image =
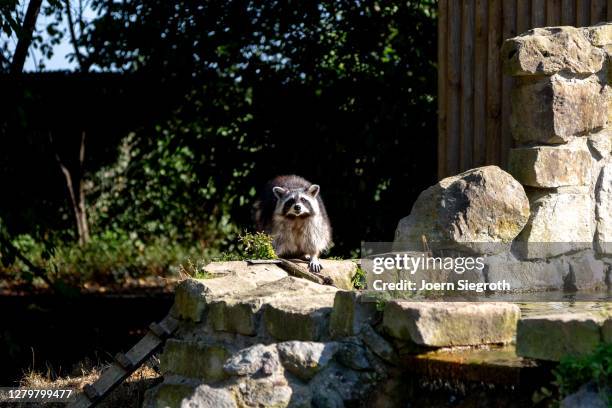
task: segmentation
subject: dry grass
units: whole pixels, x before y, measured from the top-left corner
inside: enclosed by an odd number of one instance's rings
[[[152,364],[147,363],[142,366],[109,394],[97,407],[105,407],[140,408],[142,404],[145,391],[149,388],[161,381],[161,376],[156,370],[152,368]],[[74,389],[80,392],[86,384],[90,384],[99,378],[106,366],[98,364],[94,366],[90,362],[86,362],[81,364],[74,370],[71,376],[55,377],[50,373],[43,374],[39,372],[29,372],[22,378],[20,386],[25,388],[52,389]],[[43,406],[50,408],[59,407],[65,408],[65,403],[49,403]],[[31,406],[40,406],[40,403],[32,405],[20,404],[22,405],[10,404],[11,408]]]

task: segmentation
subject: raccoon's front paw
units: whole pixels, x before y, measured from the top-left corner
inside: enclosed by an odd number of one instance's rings
[[[314,273],[320,273],[320,272],[323,268],[323,267],[317,258],[312,258],[309,263],[309,270]]]

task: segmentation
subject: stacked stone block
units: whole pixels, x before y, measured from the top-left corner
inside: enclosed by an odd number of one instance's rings
[[[529,221],[517,240],[526,243],[523,257],[534,260],[559,256],[580,250],[594,250],[597,258],[609,263],[612,256],[612,193],[612,155],[612,98],[611,77],[612,23],[585,28],[565,27],[537,28],[505,41],[502,52],[506,73],[515,78],[512,100],[511,128],[516,147],[510,151],[509,172],[524,186],[530,202],[531,214]],[[538,245],[534,243],[559,243],[548,245]]]

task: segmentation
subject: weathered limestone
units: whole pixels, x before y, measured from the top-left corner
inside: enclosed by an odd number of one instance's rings
[[[608,98],[603,85],[596,74],[585,79],[569,78],[557,74],[551,77],[520,80],[512,91],[512,114],[510,122],[513,136],[518,143],[528,143],[532,142],[552,144],[565,143],[573,136],[583,134],[606,125],[608,117]]]
[[[605,266],[603,262],[594,257],[593,251],[590,250],[569,255],[564,255],[558,259],[568,266],[569,271],[568,275],[564,277],[564,289],[571,292],[581,290],[606,290],[606,281]]]
[[[375,301],[365,301],[364,296],[354,291],[338,291],[335,295],[333,309],[330,318],[330,335],[334,338],[345,337],[357,335],[363,323],[371,323],[377,314]]]
[[[339,347],[338,343],[332,342],[325,343],[317,342],[310,342],[290,341],[277,344],[277,348],[284,367],[299,378],[308,381],[318,373],[330,364]]]
[[[253,346],[242,350],[226,360],[223,366],[224,371],[229,375],[241,376],[258,374],[265,375],[271,375],[278,369],[278,354],[275,346],[265,346],[261,344],[257,344]]]
[[[612,255],[612,161],[603,168],[598,181],[598,188],[595,196],[596,204],[596,223],[595,246],[597,251],[602,254]]]
[[[586,29],[587,35],[590,39],[591,43],[595,46],[601,47],[607,45],[612,44],[612,23],[601,23]]]
[[[409,216],[401,219],[396,230],[395,242],[404,249],[422,250],[422,236],[426,237],[431,249],[449,249],[469,251],[486,248],[487,243],[499,244],[511,242],[526,224],[529,214],[529,205],[522,186],[507,173],[496,166],[486,166],[467,171],[456,176],[446,178],[423,192],[416,201]],[[497,251],[503,250],[503,245],[490,245]],[[482,243],[486,245],[473,244]]]
[[[331,313],[333,305],[335,293],[332,292],[324,294],[307,296],[303,296],[283,299],[276,299],[271,301],[265,305],[262,318],[268,333],[277,340],[290,340],[317,341],[326,337],[328,332],[329,317]]]
[[[515,148],[510,151],[509,172],[522,184],[526,186],[551,188],[565,186],[584,186],[589,185],[591,177],[591,156],[588,150],[566,145],[560,146],[544,146]]]
[[[498,255],[485,258],[485,272],[489,282],[494,282],[502,280],[506,280],[510,285],[513,292],[529,292],[551,290],[559,290],[564,289],[565,279],[569,274],[569,264],[565,263],[558,259],[547,261],[523,261],[507,255]]]
[[[588,144],[591,149],[596,152],[596,159],[604,159],[608,157],[612,154],[612,129],[605,129],[599,132],[588,135]]]
[[[230,355],[230,351],[225,347],[218,345],[207,344],[203,342],[198,342],[169,339],[166,343],[161,359],[161,369],[164,374],[170,374],[210,381],[218,381],[224,379],[226,375],[223,369],[223,365],[225,361]]]
[[[364,324],[360,333],[360,337],[365,345],[376,355],[382,359],[390,363],[394,363],[397,356],[393,346],[387,341],[368,324]]]
[[[585,384],[578,389],[578,391],[568,396],[561,401],[560,408],[609,408],[609,404],[605,399],[605,395],[610,395],[612,390],[608,389],[601,391],[595,382],[592,381],[586,384]]]
[[[205,270],[212,274],[222,277],[211,279],[188,279],[180,283],[176,290],[175,302],[172,312],[176,317],[190,320],[196,322],[201,321],[207,304],[214,298],[245,292],[256,288],[261,285],[287,277],[287,273],[275,265],[270,264],[250,265],[242,261],[232,261],[230,262],[213,262],[206,266]]]
[[[557,361],[566,356],[583,356],[593,352],[602,340],[602,331],[603,319],[596,315],[573,313],[565,313],[567,314],[550,315],[529,317],[519,320],[517,328],[517,354],[521,356],[544,360]]]
[[[548,27],[546,28],[536,28],[528,31],[523,34],[505,41],[501,52],[506,73],[517,76],[524,75],[552,75],[560,71],[568,71],[575,74],[589,74],[601,71],[604,59],[603,52],[592,45],[584,30],[572,27]],[[604,33],[594,32],[590,35],[605,37]]]
[[[523,256],[527,259],[546,258],[581,249],[591,248],[594,230],[593,204],[589,194],[560,193],[540,191],[529,192],[531,208],[531,215],[529,221],[516,240],[527,245],[522,246]]]
[[[419,345],[440,347],[497,343],[507,343],[512,341],[517,321],[520,315],[520,310],[516,305],[503,303],[425,302],[391,301],[385,306],[383,325],[388,334],[398,339],[411,341]]]
[[[181,401],[181,408],[205,407],[226,408],[237,408],[236,402],[230,392],[222,388],[213,388],[205,384],[203,384],[196,387],[193,394]]]

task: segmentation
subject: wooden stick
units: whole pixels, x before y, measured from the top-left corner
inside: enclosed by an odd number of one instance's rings
[[[300,278],[308,280],[322,285],[326,284],[329,285],[333,285],[333,280],[329,277],[318,275],[304,269],[300,267],[295,263],[291,261],[285,259],[279,258],[280,261],[279,266],[285,270],[289,275]]]

